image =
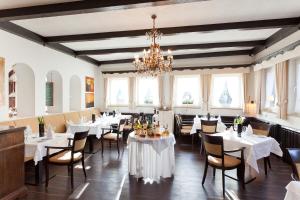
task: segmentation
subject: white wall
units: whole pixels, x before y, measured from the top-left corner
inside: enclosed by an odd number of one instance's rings
[[[70,110],[73,111],[77,111],[81,109],[81,84],[83,84],[80,79],[77,75],[73,75],[70,80]]]
[[[30,67],[24,64],[17,64],[13,66],[13,68],[16,74],[16,80],[17,78],[16,87],[16,105],[17,109],[18,117],[22,117],[33,116],[35,113],[35,78],[34,73]]]
[[[63,93],[61,94],[63,97],[62,110],[65,112],[69,111],[70,79],[74,75],[80,77],[82,84],[85,80],[85,76],[95,77],[95,82],[98,82],[97,74],[99,70],[98,67],[81,60],[43,46],[1,30],[0,31],[0,42],[1,46],[0,51],[0,57],[4,57],[5,61],[5,105],[0,107],[0,120],[4,120],[8,119],[8,73],[13,65],[17,63],[22,63],[31,67],[35,75],[35,115],[40,115],[45,114],[45,79],[47,72],[54,70],[59,72],[63,77]],[[85,109],[85,97],[83,92],[81,95],[81,109]],[[95,95],[95,99],[99,99],[99,94],[96,89]],[[85,90],[83,83],[81,86],[81,91]],[[95,102],[97,107],[100,102]]]

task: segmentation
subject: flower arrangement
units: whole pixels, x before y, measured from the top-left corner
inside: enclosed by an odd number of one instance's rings
[[[39,125],[40,124],[44,124],[44,118],[41,116],[37,118],[38,120]]]
[[[234,119],[234,124],[236,125],[245,123],[244,122],[244,117],[239,116]]]

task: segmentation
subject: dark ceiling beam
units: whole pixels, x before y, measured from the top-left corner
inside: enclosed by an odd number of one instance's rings
[[[258,46],[254,48],[252,54],[256,55],[258,53],[280,41],[294,33],[300,30],[300,24],[298,24],[298,25],[290,27],[286,27],[281,29],[272,35],[266,40],[265,41],[263,45]]]
[[[297,18],[292,18],[274,19],[253,21],[237,22],[214,24],[199,25],[187,26],[173,27],[159,28],[160,31],[165,35],[192,32],[203,32],[223,30],[240,29],[253,29],[276,28],[281,28],[290,26],[294,26],[300,23],[300,17],[295,17]],[[143,36],[150,29],[143,29],[139,30],[122,31],[114,32],[106,32],[86,34],[57,36],[47,37],[47,42],[54,42],[58,43],[67,42],[72,42],[87,41],[100,40],[119,37],[130,37]]]
[[[195,44],[175,45],[161,46],[161,48],[165,50],[169,49],[173,51],[175,50],[196,49],[208,49],[212,48],[233,47],[252,47],[262,45],[266,42],[263,40],[258,40],[256,41],[249,41],[231,42],[211,43]],[[111,49],[88,50],[76,51],[77,56],[78,55],[97,55],[115,53],[139,52],[150,47],[144,47],[123,48]]]
[[[45,5],[41,5],[26,7],[8,9],[0,10],[0,22],[16,20],[37,18],[46,17],[50,17],[68,15],[82,14],[84,13],[101,12],[115,10],[121,10],[128,9],[145,7],[166,5],[182,3],[193,2],[197,0],[139,0],[87,0],[85,1],[79,1],[59,3]]]
[[[68,55],[75,57],[77,57],[77,54],[71,49],[63,45],[56,43],[48,43],[46,42],[44,37],[33,32],[17,25],[13,23],[9,22],[0,22],[0,29],[6,31],[10,33],[21,37],[50,48]],[[78,58],[85,61],[98,66],[100,65],[99,62],[87,56],[78,56]]]
[[[231,51],[215,52],[204,53],[192,54],[191,54],[173,55],[175,61],[178,59],[186,59],[201,58],[214,57],[231,56],[244,55],[248,55],[250,56],[252,50],[239,50],[235,51]],[[130,59],[126,59],[114,60],[103,61],[99,61],[101,65],[108,64],[113,64],[128,63],[132,63],[134,59],[134,58]]]
[[[172,69],[172,71],[177,71],[190,70],[207,69],[216,69],[233,68],[238,68],[242,67],[244,68],[249,67],[253,64],[238,64],[234,65],[230,65],[212,66],[208,66],[190,67],[177,67]],[[130,73],[134,73],[138,71],[134,70],[118,70],[116,71],[104,71],[101,73],[106,74],[112,74],[119,73],[117,74]]]

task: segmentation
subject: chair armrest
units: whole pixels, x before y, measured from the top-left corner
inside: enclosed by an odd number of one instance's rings
[[[231,153],[235,152],[242,151],[246,148],[244,147],[241,148],[233,150],[225,151],[223,152],[225,153]]]
[[[66,150],[70,150],[73,148],[71,147],[65,147],[51,146],[45,146],[46,149],[59,149]]]

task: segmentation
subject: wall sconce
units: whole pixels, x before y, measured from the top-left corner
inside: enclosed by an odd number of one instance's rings
[[[250,103],[247,103],[246,106],[246,114],[250,116],[254,116],[256,113],[256,105],[254,101],[250,101]]]

